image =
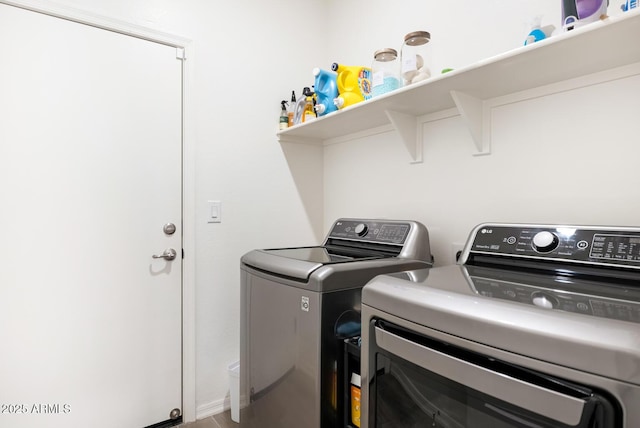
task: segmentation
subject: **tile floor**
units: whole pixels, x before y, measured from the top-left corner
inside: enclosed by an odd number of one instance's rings
[[[239,424],[232,421],[230,411],[225,411],[225,412],[199,420],[195,422],[190,423],[181,425],[179,428],[238,428]]]

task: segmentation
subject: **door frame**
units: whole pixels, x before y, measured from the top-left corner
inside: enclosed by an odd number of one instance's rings
[[[158,31],[131,23],[114,19],[78,9],[42,0],[0,0],[0,4],[16,7],[79,23],[176,48],[177,57],[182,56],[182,111],[182,246],[184,253],[182,275],[182,412],[183,422],[196,421],[196,385],[195,292],[195,129],[194,125],[195,111],[193,101],[194,50],[192,40],[183,37]]]

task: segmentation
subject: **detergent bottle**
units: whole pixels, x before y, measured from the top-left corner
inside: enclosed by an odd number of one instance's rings
[[[525,40],[524,45],[526,45],[537,42],[550,37],[555,29],[555,25],[547,25],[543,27],[541,24],[542,20],[542,16],[536,16],[533,20],[531,24],[531,30],[527,36]]]
[[[314,108],[318,117],[322,116],[337,110],[337,108],[333,101],[338,96],[337,79],[337,74],[332,71],[323,70],[319,68],[314,68],[313,73],[315,77],[315,83],[314,87],[316,96],[317,103]]]
[[[316,119],[316,113],[314,107],[316,102],[315,98],[315,94],[310,88],[306,87],[303,90],[303,94],[305,98],[305,106],[302,120],[303,124],[312,120]]]
[[[566,32],[573,29],[598,20],[607,15],[608,0],[562,0],[562,8],[563,28]]]
[[[347,66],[336,63],[333,63],[331,69],[337,73],[337,83],[339,95],[334,100],[335,105],[339,109],[346,107],[371,98],[372,94],[371,79],[371,70],[369,67],[357,66]]]

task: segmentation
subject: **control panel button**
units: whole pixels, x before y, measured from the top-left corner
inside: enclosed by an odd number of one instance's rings
[[[532,299],[532,303],[536,306],[547,309],[551,309],[559,307],[559,303],[555,297],[549,294],[541,292],[534,292],[531,297]]]
[[[576,306],[578,310],[582,311],[586,311],[585,312],[589,310],[589,306],[585,303],[581,302],[578,302]]]
[[[533,238],[532,243],[532,248],[538,252],[547,253],[552,251],[558,247],[559,241],[558,237],[554,233],[547,231],[538,232]]]
[[[355,227],[355,232],[359,237],[365,236],[368,230],[368,226],[362,222]]]

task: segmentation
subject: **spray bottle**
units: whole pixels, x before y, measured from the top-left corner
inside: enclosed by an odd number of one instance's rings
[[[312,120],[316,119],[316,115],[314,107],[315,105],[315,93],[308,87],[303,88],[303,94],[305,97],[305,105],[303,118],[303,122],[308,122]]]
[[[357,66],[347,66],[336,63],[333,63],[331,69],[337,73],[337,83],[339,95],[333,100],[337,108],[340,109],[359,102],[370,99],[372,95],[371,74],[371,70],[369,67]]]
[[[337,110],[337,108],[333,101],[338,96],[337,79],[337,74],[332,71],[323,70],[319,68],[314,68],[313,73],[315,77],[315,83],[314,87],[316,95],[317,103],[314,108],[318,117],[325,115]]]
[[[295,109],[296,105],[296,100],[295,91],[292,91],[291,98],[289,106],[288,115],[288,127],[292,127],[295,123],[294,122]]]
[[[281,111],[279,121],[279,130],[287,129],[288,127],[288,114],[286,106],[287,104],[286,100],[282,100],[281,103]]]

